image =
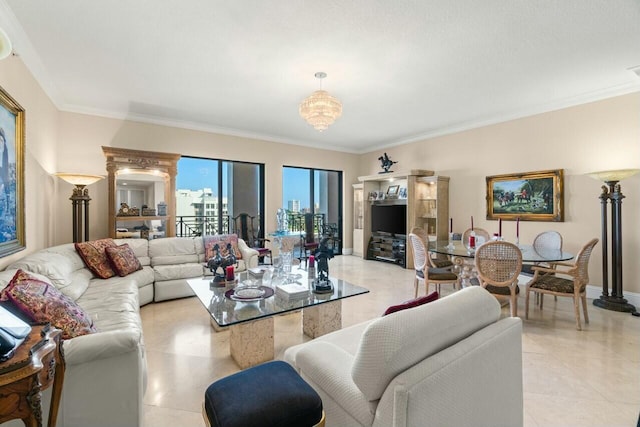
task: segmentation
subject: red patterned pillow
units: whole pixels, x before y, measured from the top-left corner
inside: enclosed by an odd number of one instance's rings
[[[62,338],[67,339],[95,332],[96,330],[91,319],[82,308],[75,303],[72,299],[61,293],[52,285],[31,275],[23,270],[18,270],[10,282],[0,294],[0,300],[9,300],[34,321],[40,323],[47,322],[62,331]]]
[[[116,275],[106,254],[106,248],[117,246],[111,238],[79,243],[75,243],[76,250],[83,260],[85,264],[94,274],[103,279],[107,279]]]
[[[111,262],[113,267],[119,276],[123,277],[129,274],[142,269],[142,266],[132,249],[126,243],[119,246],[113,247],[108,247],[105,249],[107,256]]]
[[[223,234],[221,235],[212,235],[204,236],[203,238],[205,250],[205,261],[207,261],[215,255],[214,247],[217,243],[219,246],[220,254],[223,258],[228,255],[227,244],[230,242],[236,259],[241,259],[242,255],[238,247],[238,238],[237,234]]]
[[[430,294],[425,296],[406,301],[401,304],[395,305],[390,307],[384,312],[383,316],[399,311],[406,309],[415,307],[437,300],[439,297],[438,291],[435,291]]]

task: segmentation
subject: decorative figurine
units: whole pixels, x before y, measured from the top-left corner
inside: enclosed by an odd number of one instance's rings
[[[319,246],[314,252],[315,260],[317,264],[317,271],[318,277],[313,282],[313,291],[317,293],[327,293],[333,291],[333,287],[329,278],[329,273],[328,260],[334,257],[333,250],[328,247],[328,238],[324,237],[320,242]]]
[[[378,173],[385,173],[394,172],[389,170],[390,169],[392,165],[397,163],[397,161],[392,161],[388,156],[386,152],[385,152],[383,156],[381,156],[377,159],[381,161],[381,166],[384,170]]]
[[[213,247],[214,256],[207,261],[207,266],[213,274],[213,283],[217,283],[221,284],[226,282],[226,267],[231,266],[236,264],[236,258],[231,243],[227,243],[227,249],[228,255],[224,257],[221,256],[219,243]],[[217,271],[221,268],[221,272]]]

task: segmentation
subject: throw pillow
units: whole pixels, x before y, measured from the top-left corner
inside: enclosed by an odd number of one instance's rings
[[[76,250],[86,265],[94,274],[103,279],[107,279],[114,276],[116,274],[111,266],[111,264],[106,254],[106,247],[115,247],[116,245],[112,239],[108,238],[109,239],[103,239],[79,243],[75,243]]]
[[[129,274],[142,269],[142,266],[135,254],[128,244],[125,243],[115,247],[108,247],[105,249],[107,256],[111,262],[113,267],[119,276],[123,277]]]
[[[0,294],[0,299],[10,301],[34,321],[40,323],[48,322],[53,326],[61,330],[63,339],[68,339],[78,336],[97,332],[89,315],[71,299],[60,292],[52,285],[24,271],[19,269],[9,283]]]
[[[236,259],[241,259],[243,254],[239,251],[238,244],[238,238],[237,234],[223,234],[221,235],[213,235],[203,236],[205,252],[205,262],[216,255],[214,248],[216,244],[218,244],[221,257],[225,258],[228,254],[227,245],[230,242]]]
[[[439,297],[438,291],[435,291],[430,294],[425,296],[409,300],[397,305],[391,306],[384,312],[383,316],[399,311],[406,309],[415,307],[437,300]]]

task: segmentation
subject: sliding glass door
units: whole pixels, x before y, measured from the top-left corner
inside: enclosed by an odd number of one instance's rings
[[[189,157],[182,157],[178,162],[178,173],[176,179],[176,236],[191,236],[229,233],[234,231],[231,219],[243,212],[254,218],[261,234],[264,229],[264,164]]]
[[[342,206],[343,201],[342,188],[342,172],[327,170],[284,166],[283,171],[283,208],[288,211],[290,231],[302,231],[301,228],[304,223],[301,219],[305,213],[313,214],[315,219],[315,231],[318,236],[326,236],[330,238],[329,244],[338,255],[342,252]]]

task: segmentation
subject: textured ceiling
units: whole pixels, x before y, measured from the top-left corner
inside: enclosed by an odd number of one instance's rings
[[[0,25],[13,40],[14,49],[61,110],[124,118],[354,152],[362,152],[640,90],[640,78],[629,69],[640,65],[640,0],[424,0],[420,1],[390,0],[313,1],[299,0],[139,0],[124,2],[120,0],[0,0]],[[326,131],[319,134],[298,116],[298,103],[320,86],[313,74],[319,70],[328,73],[322,87],[343,102],[343,116]]]

